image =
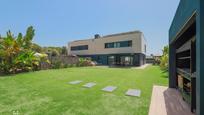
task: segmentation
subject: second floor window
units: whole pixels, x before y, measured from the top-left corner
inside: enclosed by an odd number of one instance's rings
[[[73,46],[71,47],[71,51],[86,50],[88,50],[88,45],[81,45],[79,46]]]
[[[132,41],[130,40],[128,41],[123,41],[117,42],[105,43],[105,48],[114,48],[127,47],[132,47]]]

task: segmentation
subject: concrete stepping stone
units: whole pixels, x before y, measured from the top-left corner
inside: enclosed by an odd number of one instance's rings
[[[83,81],[77,80],[76,81],[72,81],[68,83],[71,84],[72,84],[72,85],[81,83]]]
[[[118,88],[115,86],[108,86],[104,88],[101,90],[108,92],[112,92],[116,89]]]
[[[141,90],[133,89],[129,89],[126,93],[127,96],[131,96],[140,97],[141,93]]]
[[[92,82],[88,83],[84,85],[83,86],[83,87],[90,88],[96,85],[96,83],[95,83]]]

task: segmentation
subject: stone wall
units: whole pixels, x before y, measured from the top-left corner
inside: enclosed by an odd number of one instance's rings
[[[56,56],[54,57],[49,57],[50,62],[52,63],[59,62],[59,61],[63,63],[64,64],[75,64],[79,62],[79,58],[78,57],[70,56]]]

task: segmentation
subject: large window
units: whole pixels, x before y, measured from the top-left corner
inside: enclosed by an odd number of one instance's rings
[[[105,48],[114,48],[127,47],[132,47],[132,41],[131,40],[129,41],[125,41],[115,42],[109,43],[105,43]]]
[[[114,43],[105,43],[105,48],[114,48]]]
[[[110,65],[114,65],[115,63],[115,56],[108,56],[108,64]]]
[[[133,65],[133,56],[127,56],[115,55],[113,56],[108,56],[108,64],[111,65],[116,65],[129,66]]]
[[[133,65],[133,57],[131,56],[121,56],[120,59],[121,59],[120,62],[121,60],[120,64],[123,65],[128,66],[129,64],[129,66],[132,65]]]
[[[82,45],[80,46],[73,46],[71,47],[71,51],[86,50],[88,50],[88,45]]]

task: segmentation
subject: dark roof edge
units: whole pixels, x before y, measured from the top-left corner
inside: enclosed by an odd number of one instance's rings
[[[115,36],[125,35],[139,33],[143,33],[140,31],[128,31],[130,32],[125,32],[113,34],[109,34],[109,35],[102,36],[99,38],[97,39],[101,39]],[[70,42],[76,42],[83,41],[92,40],[96,38],[91,38],[89,39],[85,39],[72,41]]]
[[[116,36],[123,35],[131,34],[138,33],[143,33],[140,31],[128,31],[130,32],[125,32],[114,34],[113,34],[102,36],[103,38],[108,37]]]

